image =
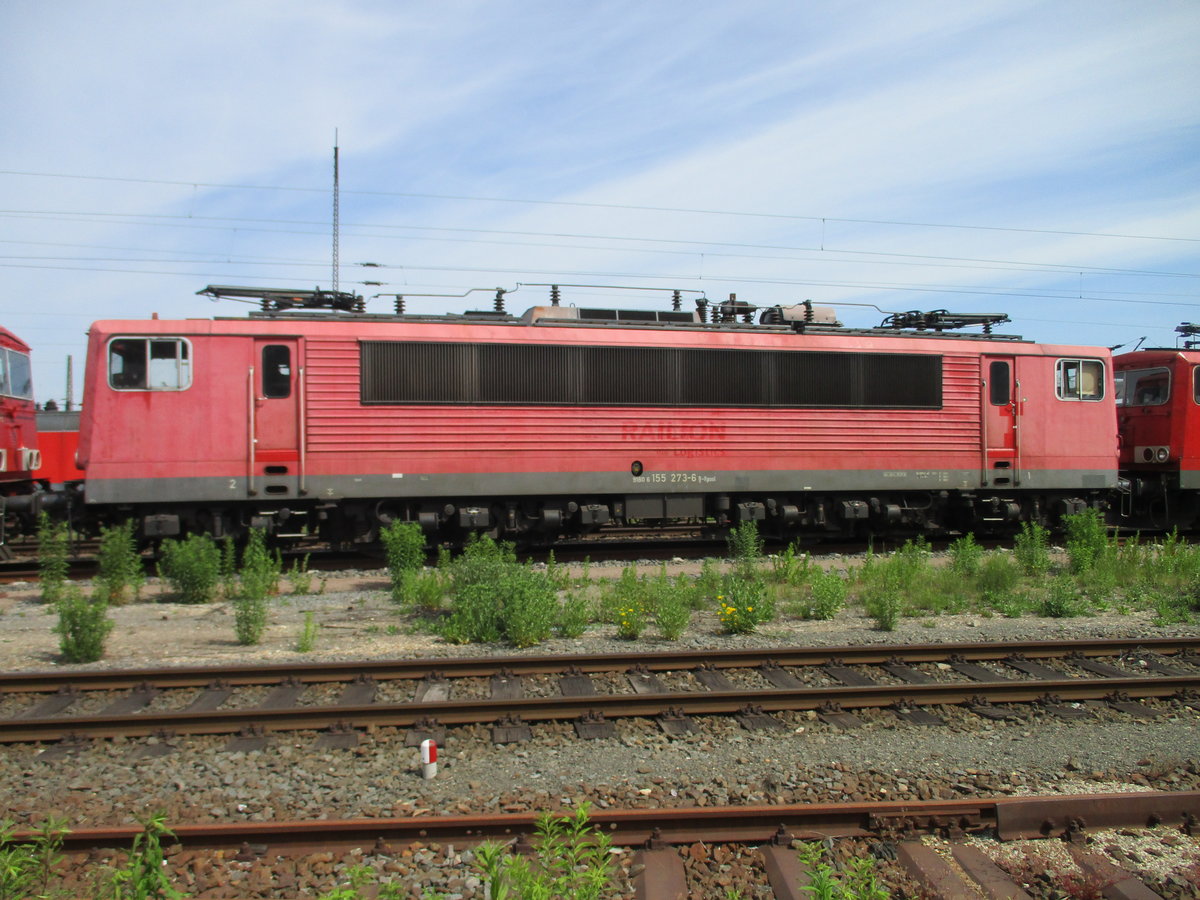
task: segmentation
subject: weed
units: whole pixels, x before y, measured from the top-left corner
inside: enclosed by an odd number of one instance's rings
[[[0,825],[0,900],[21,900],[29,895],[37,877],[37,858],[33,845],[12,842],[13,824],[12,820],[4,820]]]
[[[611,886],[613,865],[610,853],[611,839],[603,831],[594,831],[588,823],[589,805],[580,804],[574,815],[555,816],[549,813],[538,815],[535,841],[538,855],[534,859],[511,853],[505,845],[488,842],[476,848],[476,858],[484,875],[486,894],[493,900],[524,900],[528,898],[570,897],[574,900],[599,900]]]
[[[311,610],[305,612],[304,623],[295,648],[297,652],[306,653],[311,652],[315,646],[319,626],[315,621],[314,614]]]
[[[901,592],[885,583],[880,583],[867,592],[864,596],[864,607],[868,615],[872,617],[875,621],[877,629],[884,631],[894,631],[898,623],[902,608]]]
[[[1178,596],[1170,596],[1158,594],[1153,597],[1152,606],[1155,612],[1154,624],[1161,626],[1176,624],[1189,624],[1192,619],[1192,612],[1186,598]]]
[[[952,571],[961,578],[970,578],[975,576],[978,571],[983,559],[984,550],[977,542],[973,534],[969,533],[954,541],[949,547]]]
[[[68,529],[64,523],[53,522],[46,513],[39,513],[37,533],[39,574],[43,602],[54,603],[61,597],[68,578],[69,562]]]
[[[95,662],[103,657],[106,640],[114,625],[113,621],[108,617],[108,605],[100,596],[89,599],[84,597],[81,590],[76,585],[67,585],[56,604],[59,618],[54,630],[60,634],[60,649],[68,662],[79,663]]]
[[[1006,554],[993,552],[986,555],[976,577],[976,584],[984,602],[994,606],[1005,601],[1016,589],[1020,582],[1021,574],[1020,570],[1011,557]]]
[[[134,839],[130,855],[124,867],[113,873],[107,897],[113,900],[181,900],[186,896],[173,888],[164,870],[165,862],[162,839],[175,836],[165,825],[165,813],[153,813],[141,822],[143,829]]]
[[[403,592],[405,586],[404,573],[418,571],[423,567],[425,559],[425,537],[419,525],[411,522],[394,522],[380,531],[380,538],[384,546],[394,599],[401,603],[407,600]]]
[[[774,613],[762,580],[742,578],[733,573],[726,578],[723,592],[717,596],[717,615],[725,631],[732,634],[745,634],[754,632],[760,624],[773,618]]]
[[[434,613],[440,610],[447,590],[447,577],[439,570],[420,570],[404,570],[400,576],[400,593],[404,598],[403,605],[424,614]],[[394,590],[393,599],[397,596]]]
[[[797,553],[795,544],[789,544],[781,554],[770,557],[772,573],[772,580],[794,587],[798,587],[807,583],[817,568],[813,563],[810,556],[805,553]]]
[[[144,582],[144,572],[134,533],[134,520],[128,520],[122,524],[102,529],[98,557],[98,573],[94,581],[96,593],[110,604],[122,604],[128,599],[137,600]]]
[[[571,584],[569,569],[556,561],[553,549],[548,552],[545,567],[546,576],[556,591],[563,591],[568,589]]]
[[[1065,575],[1060,575],[1048,581],[1046,594],[1039,607],[1039,614],[1045,617],[1054,618],[1066,618],[1080,615],[1083,610],[1083,602],[1073,579]]]
[[[612,612],[612,622],[617,628],[617,637],[626,640],[636,640],[645,628],[647,620],[646,612],[639,599],[635,598],[627,603],[619,605]]]
[[[10,821],[0,822],[0,900],[23,900],[28,897],[50,897],[50,881],[54,869],[63,859],[60,851],[64,838],[69,832],[64,819],[49,816],[34,834],[34,839],[29,843],[14,843],[11,839],[14,824]]]
[[[1023,522],[1019,533],[1015,536],[1013,553],[1020,567],[1027,576],[1036,577],[1046,574],[1049,570],[1051,563],[1049,545],[1049,533],[1046,528],[1035,522]]]
[[[663,638],[670,641],[678,640],[686,630],[691,620],[693,585],[671,580],[664,572],[646,584],[645,591],[646,605],[649,609],[656,626]]]
[[[581,593],[567,593],[561,603],[556,624],[556,630],[562,637],[573,638],[581,636],[584,632],[591,619],[591,606],[586,597]]]
[[[716,561],[711,558],[705,558],[702,563],[700,572],[696,580],[697,593],[701,601],[714,599],[722,591],[723,576]]]
[[[312,573],[308,570],[309,555],[307,553],[301,560],[293,560],[291,567],[286,574],[293,595],[305,595],[310,593],[312,589],[313,579]]]
[[[814,900],[889,900],[889,892],[876,876],[874,860],[867,858],[851,859],[840,874],[824,859],[824,845],[815,842],[804,845],[799,852],[800,861],[809,876],[810,884],[802,889],[811,894]]]
[[[240,595],[231,600],[234,607],[234,626],[236,638],[239,644],[248,646],[260,644],[267,622],[267,598],[244,595]]]
[[[821,571],[818,567],[810,578],[811,587],[809,597],[799,603],[799,615],[805,619],[827,620],[834,618],[845,606],[847,594],[847,583],[837,573]]]
[[[503,632],[516,647],[523,648],[534,646],[546,640],[551,635],[559,610],[555,587],[547,573],[522,566],[512,566],[505,573],[499,586],[503,599]]]
[[[497,544],[490,537],[485,536],[469,541],[461,557],[449,564],[451,600],[451,612],[442,629],[447,640],[458,643],[498,641],[505,636],[520,648],[532,646],[548,638],[558,618],[558,606],[555,588],[545,571],[536,571],[517,562],[512,544]]]
[[[161,546],[161,557],[158,564],[159,574],[167,580],[185,603],[206,603],[212,600],[221,581],[222,554],[210,537],[200,534],[192,534],[184,541],[164,540]]]
[[[732,528],[726,539],[730,548],[730,556],[735,564],[743,564],[755,569],[762,559],[762,537],[758,532],[758,523],[753,520],[738,523],[736,527]]]
[[[242,597],[263,601],[279,592],[279,583],[282,573],[282,560],[278,549],[273,552],[267,549],[264,532],[260,529],[251,529],[242,556],[242,564],[239,574],[240,587],[238,593]]]
[[[1063,523],[1066,534],[1066,548],[1071,571],[1076,574],[1088,572],[1105,553],[1108,547],[1107,529],[1098,511],[1093,508],[1088,508],[1080,513],[1064,516]]]

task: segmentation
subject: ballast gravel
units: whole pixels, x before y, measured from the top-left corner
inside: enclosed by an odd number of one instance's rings
[[[989,721],[955,708],[941,710],[945,727],[911,727],[885,712],[862,712],[863,727],[843,732],[807,713],[778,713],[786,728],[777,732],[748,732],[730,717],[700,717],[694,735],[667,737],[650,721],[620,720],[613,739],[579,740],[569,724],[535,725],[526,744],[494,745],[487,727],[450,728],[435,780],[422,780],[419,757],[400,730],[381,728],[350,750],[315,750],[313,732],[274,735],[265,751],[223,753],[226,738],[184,738],[169,755],[134,758],[137,741],[98,742],[61,761],[43,762],[40,746],[0,745],[0,817],[30,828],[54,815],[77,827],[133,823],[150,811],[164,811],[169,823],[370,817],[557,810],[588,802],[600,808],[799,803],[875,799],[901,800],[1113,790],[1200,790],[1200,713],[1171,700],[1150,701],[1163,715],[1146,722],[1106,707],[1089,706],[1089,717],[1066,723],[1029,708],[1010,721]],[[322,593],[277,598],[263,643],[247,649],[234,640],[232,609],[225,603],[196,607],[169,602],[161,585],[150,583],[140,602],[112,609],[115,624],[104,661],[83,668],[456,656],[519,652],[505,647],[457,647],[411,629],[388,599],[386,581],[380,572],[348,572],[329,577]],[[557,639],[528,652],[569,654],[674,649],[997,641],[1106,637],[1145,638],[1200,634],[1197,625],[1156,626],[1147,613],[1058,620],[945,616],[902,620],[896,632],[882,633],[855,609],[829,622],[777,621],[748,636],[725,636],[714,616],[699,613],[679,642],[660,641],[651,633],[636,642],[618,640],[610,627],[594,627],[577,639]],[[331,888],[356,859],[329,856],[270,869],[183,856],[172,860],[192,896],[292,896]],[[9,585],[0,593],[0,668],[8,672],[61,668],[52,611],[40,602],[35,586]],[[1127,868],[1161,886],[1164,896],[1199,897],[1200,845],[1195,837],[1174,836],[1165,851],[1161,837],[1133,834],[1101,837],[1096,843]],[[483,896],[469,848],[412,847],[386,858],[361,858],[384,878],[456,899]],[[760,878],[735,859],[717,862],[711,854],[687,863],[716,898],[737,887],[745,898],[763,896]],[[320,627],[313,651],[301,655],[294,649],[308,612]],[[0,695],[0,720],[20,712]],[[593,565],[592,577],[618,574]]]

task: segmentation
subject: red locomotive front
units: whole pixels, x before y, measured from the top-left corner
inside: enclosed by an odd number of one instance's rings
[[[32,471],[40,465],[37,436],[29,346],[6,329],[0,327],[0,492],[7,496],[26,493],[32,489]]]
[[[1120,467],[1128,487],[1121,509],[1127,525],[1151,528],[1194,528],[1200,508],[1197,503],[1200,478],[1200,350],[1150,349],[1122,354],[1114,358],[1118,395],[1118,427],[1121,438]]]
[[[1022,519],[1046,520],[1096,504],[1116,485],[1116,443],[1109,351],[888,327],[856,330],[767,319],[765,324],[701,321],[694,315],[544,307],[518,317],[496,313],[426,316],[271,311],[242,320],[98,321],[91,329],[79,453],[91,509],[134,508],[149,536],[203,529],[220,535],[262,525],[280,534],[317,532],[338,541],[369,539],[382,524],[398,519],[419,521],[431,534],[453,539],[474,528],[511,536],[532,532],[552,538],[617,522],[695,521],[726,525],[751,518],[777,534],[935,533],[960,529],[1011,531]]]

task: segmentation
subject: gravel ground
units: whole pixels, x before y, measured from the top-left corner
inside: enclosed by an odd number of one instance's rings
[[[404,746],[404,734],[384,728],[353,750],[313,750],[313,733],[277,735],[265,751],[220,753],[224,738],[186,739],[174,754],[131,761],[131,745],[118,741],[98,744],[70,758],[69,765],[42,763],[35,746],[0,747],[0,816],[33,825],[54,814],[77,826],[130,823],[151,810],[166,810],[168,822],[408,815],[555,809],[587,801],[599,807],[644,807],[918,798],[1132,789],[1200,790],[1200,713],[1168,701],[1153,702],[1165,715],[1148,722],[1099,706],[1084,720],[1064,723],[1031,710],[1008,722],[991,722],[949,708],[946,727],[913,727],[885,713],[863,713],[864,727],[843,733],[808,714],[780,714],[786,730],[770,734],[745,731],[732,719],[702,718],[698,734],[669,738],[647,721],[618,721],[614,739],[581,742],[569,725],[535,725],[532,742],[494,746],[488,728],[470,727],[450,730],[436,780],[422,781],[416,750]],[[279,598],[273,605],[266,637],[259,647],[243,648],[234,641],[232,611],[225,603],[197,607],[165,602],[161,586],[151,583],[142,602],[112,609],[116,623],[102,667],[214,664],[233,662],[440,656],[509,652],[497,647],[456,647],[409,629],[390,604],[380,573],[358,572],[330,577],[322,594]],[[749,636],[723,636],[714,617],[699,614],[681,641],[669,645],[650,636],[634,643],[616,640],[610,627],[592,628],[580,639],[551,641],[537,652],[592,653],[668,648],[931,643],[1101,637],[1153,637],[1200,634],[1198,626],[1156,627],[1144,613],[1058,620],[957,616],[903,620],[897,632],[882,633],[856,611],[846,611],[829,623],[778,621]],[[31,586],[9,585],[0,597],[0,667],[7,671],[60,668],[54,620]],[[194,895],[223,896],[218,882],[239,881],[231,896],[287,896],[300,891],[315,870],[329,880],[349,861],[330,858],[301,866],[290,884],[260,873],[188,859],[179,864]],[[409,848],[407,857],[374,860],[377,869],[418,891],[429,886],[459,897],[480,896],[469,869],[470,852],[444,848]],[[1186,897],[1200,865],[1200,841],[1183,837],[1158,855],[1133,848],[1122,864]],[[703,885],[741,888],[746,898],[759,896],[755,875],[737,859],[714,860],[711,855],[688,864]],[[308,610],[321,627],[314,651],[299,655],[294,648]],[[1106,836],[1097,844],[1119,848],[1116,838]]]

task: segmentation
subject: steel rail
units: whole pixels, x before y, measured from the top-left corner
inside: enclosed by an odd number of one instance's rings
[[[928,801],[872,801],[837,803],[589,810],[589,823],[621,846],[645,845],[650,839],[676,845],[704,842],[757,843],[828,836],[899,835],[958,828],[967,831],[993,830],[1003,840],[1063,836],[1075,821],[1089,828],[1162,826],[1180,827],[1200,816],[1200,791],[984,798]],[[535,832],[537,813],[505,814],[170,825],[177,841],[188,850],[241,850],[251,858],[268,854],[293,855],[316,851],[359,848],[388,853],[390,843],[507,841]],[[98,847],[129,847],[142,829],[132,826],[75,829],[64,837],[63,851],[85,852]],[[36,831],[19,831],[12,836],[13,842],[36,840]]]
[[[183,711],[0,720],[0,743],[57,741],[65,737],[100,738],[149,736],[164,733],[195,735],[237,733],[253,726],[264,731],[318,730],[347,723],[355,728],[410,727],[431,719],[442,725],[493,724],[515,716],[524,722],[569,721],[597,713],[607,718],[648,717],[680,713],[687,715],[726,715],[739,713],[750,707],[766,712],[818,710],[830,704],[846,709],[967,704],[981,700],[991,703],[1034,702],[1052,694],[1057,702],[1104,700],[1120,693],[1136,699],[1169,697],[1200,689],[1200,675],[1172,676],[1045,680],[816,687],[709,692],[685,692],[456,700],[386,704],[237,709],[199,712]]]
[[[870,645],[843,647],[783,647],[727,650],[709,649],[647,653],[522,655],[377,659],[321,663],[295,662],[248,666],[210,666],[126,669],[32,671],[0,674],[0,693],[52,692],[68,685],[79,690],[116,690],[148,684],[160,688],[202,687],[219,680],[233,686],[275,684],[289,678],[308,683],[351,681],[363,675],[378,681],[422,679],[434,672],[447,677],[488,677],[504,669],[516,675],[556,674],[572,666],[584,673],[624,671],[636,665],[651,671],[675,671],[707,666],[718,668],[753,668],[769,662],[788,667],[820,666],[838,660],[848,665],[882,664],[897,658],[907,663],[945,662],[956,656],[969,661],[1000,661],[1019,653],[1030,659],[1061,659],[1077,654],[1088,657],[1111,657],[1140,651],[1168,656],[1200,652],[1200,637],[1167,638],[924,644],[920,645]]]

